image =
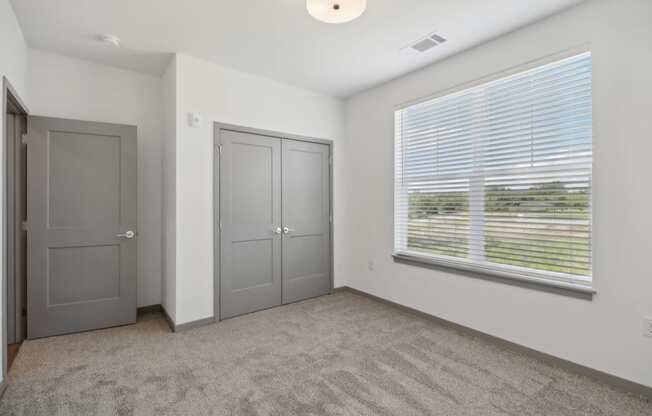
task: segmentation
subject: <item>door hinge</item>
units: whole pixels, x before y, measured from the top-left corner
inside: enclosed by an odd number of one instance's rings
[[[23,145],[27,145],[29,140],[29,138],[28,134],[22,134],[21,137],[21,142]]]
[[[223,145],[221,144],[219,145],[218,146],[218,150],[220,155],[222,155],[223,151]]]
[[[223,228],[223,223],[221,217],[219,220],[219,229],[222,230]]]
[[[22,314],[21,312],[22,317],[26,317],[27,315],[27,310],[26,308],[22,308]]]
[[[329,218],[329,223],[333,224],[331,223],[333,223],[333,218],[331,215]]]
[[[24,221],[21,223],[21,227],[23,231],[27,231],[28,226],[26,221]]]

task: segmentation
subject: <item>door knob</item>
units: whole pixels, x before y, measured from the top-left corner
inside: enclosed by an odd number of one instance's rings
[[[279,235],[282,233],[282,229],[279,227],[278,227],[272,231],[274,232],[272,233]]]
[[[283,229],[283,233],[286,234],[290,234],[288,233],[293,232],[297,231],[295,229],[291,229],[287,227],[284,227]]]
[[[129,239],[131,239],[135,237],[135,232],[131,230],[129,230],[124,233],[121,234],[117,234],[117,237]]]

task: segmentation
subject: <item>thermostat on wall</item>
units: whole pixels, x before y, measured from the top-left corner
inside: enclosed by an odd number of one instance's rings
[[[195,113],[188,113],[188,123],[190,127],[196,128],[201,127],[201,124],[202,120],[201,116]]]

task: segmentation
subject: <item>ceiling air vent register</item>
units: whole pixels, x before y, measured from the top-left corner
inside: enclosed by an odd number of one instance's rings
[[[421,53],[425,52],[447,41],[445,38],[435,33],[436,34],[431,34],[424,38],[420,39],[408,47],[414,50]]]

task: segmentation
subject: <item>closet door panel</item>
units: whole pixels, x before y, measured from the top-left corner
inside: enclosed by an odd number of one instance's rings
[[[281,223],[281,139],[246,133],[221,130],[222,157],[220,166],[221,186],[221,199],[220,204],[223,225],[221,237],[221,319],[227,318],[272,307],[281,304],[282,283],[281,278],[281,234],[276,232]]]
[[[285,139],[282,143],[283,184],[282,188],[283,198],[283,284],[283,303],[289,303],[330,293],[331,288],[330,235],[330,183],[329,146],[315,143]]]

